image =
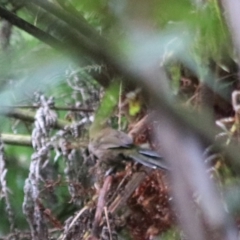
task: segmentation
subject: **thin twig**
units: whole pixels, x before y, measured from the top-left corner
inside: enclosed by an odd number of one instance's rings
[[[111,240],[112,240],[112,233],[109,221],[108,212],[106,205],[104,208],[105,218],[106,216],[106,221],[109,233],[110,239]]]
[[[118,129],[120,132],[121,128],[121,112],[122,98],[122,80],[120,83],[119,89],[119,93],[118,108]]]
[[[51,107],[51,109],[59,111],[75,111],[90,112],[94,112],[94,109],[83,108],[73,107],[69,107],[57,106],[53,106],[55,107]],[[15,108],[26,109],[35,109],[39,108],[39,106],[25,105],[16,105],[14,106],[2,106],[5,108],[10,108],[17,109]]]
[[[75,223],[79,218],[88,208],[88,206],[85,206],[85,207],[81,209],[78,213],[73,219],[70,224],[67,230],[69,231],[74,225]],[[59,237],[58,240],[65,240],[66,238],[66,234],[63,234],[65,235]]]
[[[98,200],[97,207],[93,224],[92,233],[92,235],[97,237],[98,236],[99,226],[102,215],[103,210],[106,200],[105,198],[110,188],[112,181],[112,176],[107,176],[105,180],[102,188],[101,188]]]

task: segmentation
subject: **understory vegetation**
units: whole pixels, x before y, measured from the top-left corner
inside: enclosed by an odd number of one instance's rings
[[[240,125],[240,80],[239,69],[240,47],[240,3],[227,0],[166,0],[132,1],[101,0],[97,1],[81,0],[0,0],[0,235],[0,239],[27,239],[42,240],[46,239],[71,240],[85,239],[184,240],[233,240],[239,238],[240,209],[240,160],[239,155]],[[117,168],[108,169],[99,175],[100,161],[89,149],[89,128],[100,123],[104,119],[111,128],[127,132],[135,145],[152,149],[162,156],[169,170],[151,168],[132,161],[123,161]]]

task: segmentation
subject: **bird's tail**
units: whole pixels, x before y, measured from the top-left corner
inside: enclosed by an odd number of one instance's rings
[[[162,157],[157,153],[154,151],[147,149],[137,149],[139,150],[135,152],[128,155],[128,157],[136,162],[148,167],[156,169],[157,168],[168,170],[169,169],[164,161],[163,157]]]

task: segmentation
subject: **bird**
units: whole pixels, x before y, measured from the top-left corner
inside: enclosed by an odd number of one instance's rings
[[[161,156],[156,152],[150,149],[140,147],[134,144],[132,139],[129,135],[122,131],[117,130],[107,126],[102,126],[101,124],[96,127],[90,128],[89,135],[90,139],[88,147],[90,153],[96,157],[102,164],[109,167],[113,167],[118,165],[122,165],[124,161],[132,161],[136,162],[153,169],[160,169],[167,170],[169,169],[162,156]]]

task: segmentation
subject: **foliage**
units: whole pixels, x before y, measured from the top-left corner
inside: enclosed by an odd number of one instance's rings
[[[239,166],[238,155],[239,133],[238,67],[236,46],[232,42],[233,34],[227,24],[223,14],[223,7],[215,0],[208,0],[198,4],[188,0],[176,1],[171,0],[155,1],[79,1],[73,0],[37,1],[0,0],[0,88],[1,153],[0,170],[0,196],[0,240],[13,236],[20,239],[85,239],[98,236],[102,239],[112,239],[121,234],[124,238],[147,239],[160,235],[162,239],[183,239],[184,235],[192,234],[189,224],[195,212],[201,227],[207,225],[202,240],[220,234],[222,238],[229,230],[224,217],[218,223],[213,212],[207,213],[208,206],[214,206],[212,197],[205,201],[203,192],[207,185],[200,185],[202,168],[212,180],[214,188],[210,192],[214,195],[216,189],[228,208],[229,215],[237,224],[239,220],[238,198]],[[170,182],[163,171],[141,169],[130,163],[114,174],[110,190],[106,190],[109,177],[99,187],[97,183],[97,162],[87,150],[89,125],[101,125],[102,119],[117,129],[128,129],[135,142],[147,144],[157,150],[162,149],[167,158],[192,159],[200,159],[199,171],[194,171],[194,163],[188,167],[193,170],[189,175],[170,159],[170,163],[185,177],[182,181],[188,194],[183,194],[191,205],[188,217],[180,210],[181,198],[176,189],[178,182],[170,171]],[[97,216],[104,190],[108,209],[104,209],[99,222]],[[157,137],[160,128],[169,146],[153,138],[154,133]],[[177,148],[190,138],[192,145],[186,146],[186,155]],[[26,146],[22,146],[24,142],[15,140],[18,135],[32,138]],[[176,129],[182,137],[181,144],[174,144]],[[228,215],[220,206],[219,215]],[[194,152],[199,141],[203,147]],[[11,140],[7,140],[6,134],[12,134]],[[205,152],[201,157],[195,152]],[[7,12],[20,18],[15,19]],[[122,193],[129,197],[124,200]],[[213,126],[219,128],[212,132]]]

